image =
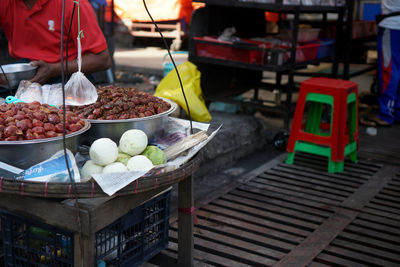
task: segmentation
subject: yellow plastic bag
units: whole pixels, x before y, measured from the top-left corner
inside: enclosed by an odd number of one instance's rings
[[[182,83],[188,103],[190,111],[190,114],[193,120],[201,122],[209,122],[212,118],[207,108],[203,98],[200,83],[200,78],[201,74],[193,63],[187,61],[177,66],[178,71],[181,78]],[[183,96],[180,84],[175,69],[173,69],[163,78],[158,86],[154,95],[159,97],[163,97],[174,101],[188,113],[184,97]]]

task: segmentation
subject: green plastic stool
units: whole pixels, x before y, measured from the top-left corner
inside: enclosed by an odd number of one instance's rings
[[[305,123],[304,131],[317,136],[329,136],[332,132],[332,123],[330,125],[329,133],[321,131],[321,120],[323,112],[324,104],[329,104],[333,111],[334,97],[330,95],[315,93],[308,93],[306,97],[306,102],[308,102],[308,106],[307,119]],[[317,144],[296,139],[293,152],[288,152],[286,163],[289,164],[294,164],[295,151],[299,151],[323,156],[328,158],[328,173],[343,172],[344,168],[344,161],[332,161],[331,154],[332,154],[332,150],[330,146],[326,145]],[[348,113],[349,123],[348,128],[349,134],[347,135],[349,140],[348,141],[344,148],[344,157],[348,156],[352,162],[357,163],[357,158],[358,140],[356,140],[355,135],[358,128],[357,113],[357,93],[352,93],[347,96]],[[331,123],[333,119],[332,111],[330,117]]]

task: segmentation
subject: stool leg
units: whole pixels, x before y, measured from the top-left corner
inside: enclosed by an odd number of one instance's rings
[[[289,164],[293,164],[294,162],[294,160],[295,152],[289,152],[287,156],[287,158],[285,162],[285,163]]]
[[[336,162],[332,161],[329,157],[328,170],[329,173],[342,172],[344,171],[344,161],[340,162]]]
[[[349,144],[354,143],[352,142],[357,142],[358,138],[358,131],[357,127],[358,125],[357,102],[357,98],[356,101],[350,103],[349,106]],[[349,154],[349,157],[352,162],[357,163],[357,147],[354,151]]]
[[[295,112],[291,128],[290,134],[286,148],[287,152],[294,152],[295,146],[295,144],[298,139],[298,134],[301,130],[301,126],[302,122],[306,99],[306,94],[305,94],[300,91],[296,105]]]
[[[340,95],[335,98],[334,101],[332,117],[332,131],[331,136],[333,141],[330,143],[331,149],[331,157],[334,162],[339,162],[344,161],[344,150],[346,145],[345,138],[346,127],[347,115],[347,97]]]
[[[356,102],[353,102],[349,104],[349,143],[350,143],[354,142],[356,138],[355,137],[354,135],[356,134],[357,126],[358,123],[357,118]]]
[[[349,158],[353,163],[357,163],[358,162],[357,157],[357,150],[354,151],[349,154]]]
[[[322,104],[317,102],[311,101],[309,101],[309,103],[307,115],[307,120],[305,130],[306,132],[316,134],[320,134],[320,126],[322,114],[323,106]]]

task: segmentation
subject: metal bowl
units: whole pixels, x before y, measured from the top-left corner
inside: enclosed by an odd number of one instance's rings
[[[90,130],[84,133],[81,138],[81,144],[90,146],[96,139],[101,138],[109,138],[118,144],[121,136],[125,131],[132,129],[139,129],[145,132],[149,140],[162,136],[164,132],[164,128],[168,120],[168,116],[175,111],[177,107],[176,103],[168,99],[162,98],[163,100],[167,102],[171,105],[170,109],[162,113],[151,116],[140,118],[129,119],[121,120],[86,120],[90,122],[91,126]]]
[[[2,81],[5,82],[4,73],[6,76],[9,84],[12,89],[16,89],[18,86],[21,80],[29,80],[33,78],[37,71],[37,67],[36,66],[32,66],[28,63],[14,63],[16,64],[11,64],[3,65],[1,66],[3,70],[0,69],[0,76]],[[0,86],[4,87],[8,87],[7,84],[3,84]]]
[[[0,161],[22,169],[26,169],[49,158],[58,151],[63,149],[63,140],[62,135],[58,137],[31,140],[17,141],[0,141]],[[66,147],[74,153],[78,151],[79,139],[83,133],[89,130],[91,126],[89,122],[85,121],[85,126],[78,131],[66,135]]]

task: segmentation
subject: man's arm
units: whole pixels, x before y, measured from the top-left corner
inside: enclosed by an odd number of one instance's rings
[[[111,60],[108,49],[107,49],[97,54],[87,53],[82,56],[82,62],[81,71],[86,74],[99,71],[108,69],[111,65]],[[31,82],[37,82],[41,84],[45,84],[48,79],[55,77],[61,76],[61,66],[60,62],[56,63],[47,63],[43,61],[32,61],[31,64],[33,66],[38,66],[38,70],[35,76],[31,80]],[[68,76],[78,71],[78,67],[77,60],[68,61]],[[64,61],[64,66],[66,65]]]

